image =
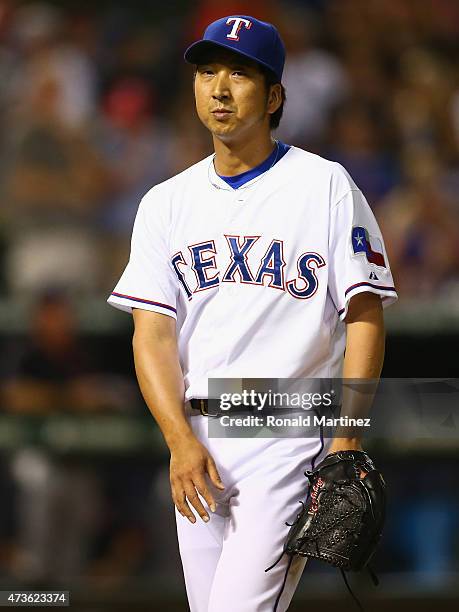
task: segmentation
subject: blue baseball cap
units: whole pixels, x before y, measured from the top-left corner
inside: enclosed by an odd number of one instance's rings
[[[277,29],[272,24],[258,20],[250,16],[234,15],[232,16],[224,17],[210,24],[206,29],[202,39],[192,44],[185,52],[184,57],[187,62],[194,64],[199,63],[203,51],[216,46],[224,48],[251,59],[271,70],[281,82],[285,59],[285,47]]]

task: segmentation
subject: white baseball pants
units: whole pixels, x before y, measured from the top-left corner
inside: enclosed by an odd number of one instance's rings
[[[296,556],[292,561],[286,554],[270,572],[264,572],[280,556],[289,527],[284,523],[292,522],[301,507],[298,501],[306,499],[307,481],[303,474],[305,469],[311,469],[311,461],[319,462],[324,454],[320,440],[308,438],[241,438],[209,438],[207,434],[207,417],[199,415],[189,417],[194,431],[200,441],[207,447],[214,459],[225,487],[224,492],[211,487],[217,504],[217,511],[212,514],[204,499],[200,498],[211,519],[207,524],[198,516],[194,525],[176,511],[178,537],[188,599],[191,612],[284,612],[288,608],[304,568],[305,560]]]

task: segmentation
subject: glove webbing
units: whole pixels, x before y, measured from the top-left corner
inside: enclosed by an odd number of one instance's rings
[[[330,502],[329,498],[332,496],[326,496],[324,500],[321,502],[323,506],[338,505],[338,501],[337,496],[346,499],[349,504],[354,507],[354,510],[347,510],[339,515],[333,520],[321,525],[322,526],[317,527],[309,534],[299,538],[299,542],[303,542],[309,539],[315,540],[316,547],[318,558],[320,555],[325,556],[327,555],[319,550],[316,538],[319,536],[323,535],[353,514],[358,514],[361,510],[360,506],[357,506],[351,498],[345,493],[336,492],[336,496],[334,496]],[[339,540],[332,540],[330,544],[334,544]],[[342,535],[342,539],[346,538],[344,532]],[[305,505],[301,500],[301,502],[304,508]],[[346,528],[347,533],[351,531]]]

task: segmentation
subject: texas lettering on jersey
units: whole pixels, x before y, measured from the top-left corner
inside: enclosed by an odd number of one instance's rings
[[[232,283],[237,282],[254,285],[265,286],[287,292],[296,299],[309,299],[316,293],[319,283],[316,271],[326,265],[325,259],[319,254],[315,252],[302,252],[296,259],[297,275],[290,279],[286,279],[284,271],[287,263],[284,257],[284,245],[282,240],[273,239],[260,259],[254,259],[249,252],[261,236],[252,236],[225,235],[228,251],[228,264],[225,270],[218,270],[216,259],[217,252],[214,239],[212,239],[188,246],[186,256],[181,250],[172,257],[171,264],[188,299],[192,300],[193,294],[216,287],[221,283]],[[194,288],[186,277],[184,266],[189,266],[193,272],[196,280]]]

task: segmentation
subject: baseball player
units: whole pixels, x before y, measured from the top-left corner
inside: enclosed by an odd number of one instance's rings
[[[325,448],[317,438],[212,438],[208,436],[208,378],[286,378],[317,377],[378,378],[382,366],[384,343],[382,307],[394,302],[396,295],[380,230],[364,196],[342,166],[300,149],[272,139],[272,131],[279,123],[286,94],[281,84],[285,55],[284,46],[275,26],[248,16],[235,15],[216,20],[185,53],[185,60],[195,66],[194,85],[197,115],[211,134],[215,153],[152,189],[141,200],[134,225],[129,263],[108,300],[111,305],[133,314],[135,328],[132,346],[140,389],[170,448],[170,480],[189,606],[192,612],[279,612],[287,610],[303,569],[304,560],[284,557],[269,573],[264,570],[278,557],[300,499],[304,497],[304,472],[327,451],[362,448],[358,439],[338,438]]]

